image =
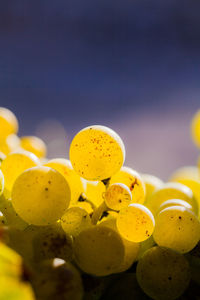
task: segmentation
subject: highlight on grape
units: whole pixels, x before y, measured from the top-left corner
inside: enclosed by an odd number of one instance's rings
[[[168,300],[179,299],[200,299],[200,158],[195,166],[186,166],[174,171],[167,183],[152,174],[141,174],[130,166],[124,165],[126,153],[124,144],[120,136],[113,130],[105,126],[92,125],[82,129],[74,137],[71,143],[68,156],[48,159],[48,150],[44,141],[35,136],[18,136],[18,119],[9,109],[1,107],[0,112],[0,299],[19,300],[48,300],[65,299],[69,300],[144,299]],[[198,110],[191,123],[191,136],[196,146],[200,148],[200,114]]]

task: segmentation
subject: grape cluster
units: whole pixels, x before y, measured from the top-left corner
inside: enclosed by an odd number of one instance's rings
[[[129,166],[124,166],[125,156],[125,147],[119,135],[108,127],[97,125],[84,128],[75,135],[70,146],[69,158],[55,158],[50,160],[46,158],[47,149],[45,144],[40,138],[33,136],[18,137],[18,120],[11,111],[5,108],[0,108],[0,299],[21,300],[82,299],[86,300],[105,299],[199,299],[196,286],[200,284],[200,159],[197,166],[184,167],[174,172],[167,183],[150,174],[140,174]],[[200,112],[196,113],[191,126],[192,136],[196,145],[200,148]]]

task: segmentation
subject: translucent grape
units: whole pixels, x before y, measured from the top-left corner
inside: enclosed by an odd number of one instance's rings
[[[169,200],[168,200],[162,203],[159,208],[157,213],[158,213],[164,209],[168,207],[175,206],[179,206],[184,207],[192,211],[193,211],[193,207],[187,202],[183,200],[177,199],[171,199]]]
[[[4,138],[0,138],[0,151],[6,155],[7,155],[12,152],[15,151],[19,150],[20,146],[20,140],[18,136],[14,134],[12,134],[8,135],[8,136]]]
[[[0,171],[0,196],[1,196],[4,190],[4,176],[1,170]]]
[[[120,137],[114,131],[107,127],[98,125],[85,128],[76,134],[72,142],[70,148],[70,160],[75,171],[82,177],[88,180],[103,180],[109,178],[113,175],[118,172],[122,165],[125,159],[125,148],[123,143]]]
[[[73,169],[71,164],[69,160],[60,158],[56,158],[56,159],[49,160],[48,162],[43,165],[46,166],[50,167],[54,169],[63,175],[67,181],[70,187],[71,191],[71,200],[70,205],[72,205],[76,204],[80,196],[83,192],[83,185],[79,175],[77,175]]]
[[[162,187],[164,183],[163,182],[162,180],[155,176],[148,174],[142,174],[142,176],[141,176],[145,184],[146,192],[146,202],[147,200],[152,194],[155,190]]]
[[[110,184],[117,183],[122,183],[129,187],[130,190],[132,194],[132,203],[138,203],[143,204],[145,200],[145,185],[139,173],[132,169],[128,167],[122,167],[118,173],[111,177]]]
[[[191,275],[189,265],[187,261],[184,256],[170,249],[159,247],[153,247],[145,252],[143,256],[139,260],[136,271],[136,276],[139,284],[143,291],[150,297],[156,300],[171,300],[176,299],[184,293],[189,284]]]
[[[6,197],[10,197],[11,191],[14,183],[18,176],[25,170],[32,167],[39,165],[39,159],[33,154],[29,152],[25,151],[17,151],[19,152],[12,153],[7,156],[3,161],[1,167],[1,169],[4,175],[5,183],[5,192]]]
[[[12,192],[12,203],[14,208],[21,218],[30,224],[37,225],[47,225],[51,224],[60,219],[67,209],[69,205],[70,201],[70,189],[68,184],[64,177],[60,173],[55,170],[48,167],[37,167],[31,168],[23,172],[16,180],[13,187]]]
[[[198,207],[200,207],[200,177],[199,172],[197,167],[193,166],[186,166],[188,167],[183,167],[179,169],[175,172],[172,175],[170,179],[171,181],[178,182],[187,186],[191,189],[198,203]]]
[[[18,129],[18,122],[16,116],[8,109],[1,107],[0,108],[0,138],[2,138],[8,136],[8,135],[13,133],[17,133]]]
[[[189,203],[193,208],[196,214],[198,211],[198,204],[195,198],[194,197],[192,190],[186,186],[180,183],[174,182],[170,182],[165,184],[162,188],[157,189],[152,195],[145,203],[145,204],[151,211],[155,216],[161,204],[167,200],[172,199],[180,199],[185,201]]]
[[[97,208],[104,200],[103,196],[106,190],[106,187],[102,181],[90,181],[83,179],[82,179],[84,190],[84,194],[87,200],[91,201]]]
[[[86,210],[83,209],[79,207],[72,207],[67,209],[66,213],[62,216],[61,221],[61,225],[64,231],[68,234],[73,235],[71,236],[76,236],[83,230],[87,228],[92,226],[90,217]]]
[[[118,211],[119,210],[127,206],[131,203],[132,197],[132,195],[129,188],[124,184],[120,183],[115,183],[111,185],[110,185],[106,191],[104,195],[106,205],[110,208]]]
[[[191,134],[193,141],[198,148],[200,148],[200,110],[198,110],[194,116],[191,123]]]
[[[193,212],[184,207],[178,206],[173,206],[164,209],[157,215],[156,220],[155,231],[154,229],[153,237],[156,243],[160,246],[168,247],[181,253],[186,253],[193,249],[199,241],[200,237],[200,223],[198,219]]]
[[[47,150],[46,147],[45,143],[39,138],[35,136],[22,136],[20,140],[20,144],[23,149],[29,151],[33,153],[39,158],[44,158],[46,155]]]
[[[75,239],[74,244],[74,250],[75,258],[76,262],[81,269],[85,272],[93,275],[100,276],[105,276],[117,272],[119,266],[123,261],[125,253],[123,242],[121,238],[117,232],[111,228],[103,226],[98,225],[93,227],[86,229],[79,234]]]
[[[126,270],[130,268],[131,266],[136,260],[138,256],[140,248],[140,243],[135,243],[121,237],[123,242],[125,252],[123,261],[122,262],[119,266],[117,272],[117,273],[126,271]],[[108,219],[100,223],[101,226],[106,226],[111,228],[117,232],[118,232],[116,224],[116,215],[115,217]]]
[[[38,265],[33,274],[31,280],[36,296],[37,300],[59,300],[64,299],[83,300],[83,286],[81,277],[79,271],[70,263],[57,258],[53,260],[46,260],[41,263],[43,264]]]
[[[130,241],[135,242],[141,242],[147,239],[152,235],[155,225],[154,217],[153,216],[149,209],[144,206],[140,204],[134,203],[135,204],[130,204],[129,206],[122,209],[119,213],[117,217],[117,227],[119,232],[122,236],[124,238]]]

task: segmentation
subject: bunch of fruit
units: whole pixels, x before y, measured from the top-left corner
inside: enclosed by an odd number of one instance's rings
[[[42,140],[35,136],[17,137],[18,122],[14,114],[6,108],[0,108],[0,299],[20,300],[83,299],[87,300],[104,299],[198,299],[199,294],[200,276],[200,172],[196,166],[184,167],[176,171],[167,183],[152,175],[139,173],[131,168],[123,165],[125,160],[125,148],[123,142],[116,132],[104,126],[91,126],[83,129],[74,137],[70,146],[69,159],[59,158],[48,160],[46,156],[46,146]],[[198,112],[192,122],[192,135],[196,145],[200,148],[200,112]]]

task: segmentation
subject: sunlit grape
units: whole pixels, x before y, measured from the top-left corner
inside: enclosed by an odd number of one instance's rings
[[[104,195],[106,205],[110,208],[115,210],[119,210],[127,206],[131,203],[132,197],[132,195],[130,190],[125,184],[119,183],[115,183],[111,185],[110,185],[106,191]]]
[[[129,206],[122,209],[119,213],[117,217],[117,227],[119,232],[122,236],[124,238],[130,241],[135,242],[141,242],[149,238],[152,234],[154,229],[155,223],[154,218],[151,212],[145,206],[140,204],[134,203],[135,204],[130,204]]]
[[[20,138],[20,146],[25,150],[29,151],[33,153],[39,158],[44,158],[46,155],[47,150],[46,147],[45,143],[39,138],[35,136],[24,136]]]
[[[140,177],[139,173],[132,169],[128,167],[122,167],[119,172],[118,172],[113,176],[111,177],[110,184],[117,183],[122,183],[126,185],[130,190],[132,194],[132,203],[138,203],[143,204],[145,200],[145,185],[143,181],[141,175]]]
[[[70,160],[75,171],[82,177],[88,180],[101,180],[106,179],[110,177],[116,173],[121,167],[125,159],[125,150],[124,145],[120,137],[111,129],[104,126],[96,125],[85,128],[78,132],[72,141],[70,148]]]
[[[60,173],[55,170],[48,167],[37,167],[31,168],[23,172],[17,179],[14,184],[12,191],[12,203],[14,208],[21,218],[30,224],[39,225],[47,225],[51,224],[60,219],[67,209],[69,205],[70,201],[70,189],[68,184],[64,177]]]
[[[16,116],[8,109],[1,107],[0,108],[0,138],[2,138],[8,136],[8,135],[13,133],[17,133],[18,129],[18,122]]]

